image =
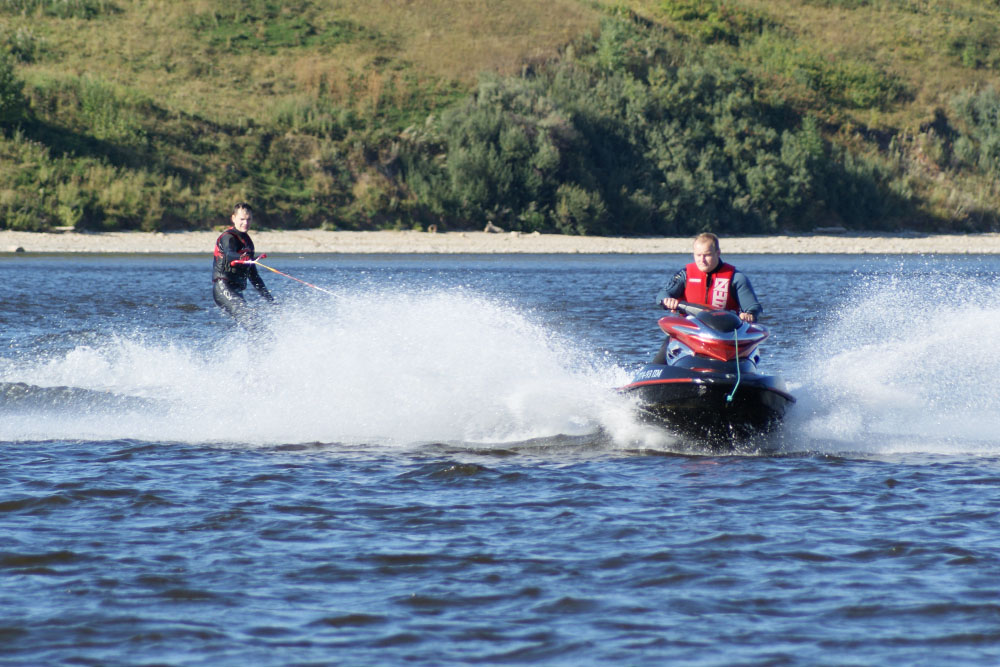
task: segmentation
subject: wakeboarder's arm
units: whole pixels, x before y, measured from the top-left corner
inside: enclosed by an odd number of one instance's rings
[[[264,299],[270,302],[275,300],[268,290],[259,274],[258,268],[254,265],[251,265],[248,273],[248,277],[251,283]]]
[[[244,248],[243,244],[235,237],[233,233],[224,233],[219,242],[219,247],[222,254],[225,265],[230,266],[232,262],[241,259],[241,254]]]

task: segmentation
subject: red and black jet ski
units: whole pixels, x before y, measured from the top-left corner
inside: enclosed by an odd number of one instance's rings
[[[643,415],[683,434],[702,439],[714,444],[726,444],[771,430],[795,401],[780,377],[758,372],[759,352],[758,347],[770,334],[763,325],[743,321],[734,312],[681,301],[677,310],[659,320],[659,326],[668,335],[656,356],[636,373],[631,383],[622,388],[623,392],[637,396]]]

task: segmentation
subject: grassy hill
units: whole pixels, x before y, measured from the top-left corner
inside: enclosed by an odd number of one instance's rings
[[[535,0],[242,0],[0,0],[0,221],[0,227],[40,230],[68,226],[84,229],[191,229],[219,225],[237,199],[255,203],[267,227],[480,229],[487,220],[511,229],[613,234],[686,234],[705,229],[739,234],[803,230],[832,225],[867,229],[992,230],[1000,223],[1000,93],[1000,0],[633,0],[629,1]]]

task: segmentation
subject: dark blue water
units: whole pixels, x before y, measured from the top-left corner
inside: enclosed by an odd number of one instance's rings
[[[0,540],[0,663],[229,665],[354,664],[758,665],[992,664],[1000,660],[1000,388],[1000,257],[729,256],[754,280],[772,334],[763,350],[765,368],[783,375],[799,400],[783,429],[762,445],[721,457],[635,420],[633,406],[613,391],[659,347],[654,294],[686,256],[547,256],[541,257],[273,256],[269,265],[333,291],[333,297],[266,271],[264,276],[278,300],[264,340],[253,340],[233,328],[211,303],[208,261],[200,256],[0,256]]]

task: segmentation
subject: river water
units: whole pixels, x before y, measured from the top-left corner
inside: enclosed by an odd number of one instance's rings
[[[783,375],[798,400],[781,431],[732,455],[712,454],[635,419],[633,406],[615,391],[660,345],[654,295],[686,256],[273,256],[267,265],[328,290],[328,294],[264,270],[279,305],[266,310],[267,334],[249,340],[211,303],[209,259],[191,256],[4,256],[0,265],[0,663],[228,665],[368,664],[743,665],[994,664],[1000,660],[1000,258],[985,256],[728,256],[754,280],[772,334],[764,346],[762,368]]]

